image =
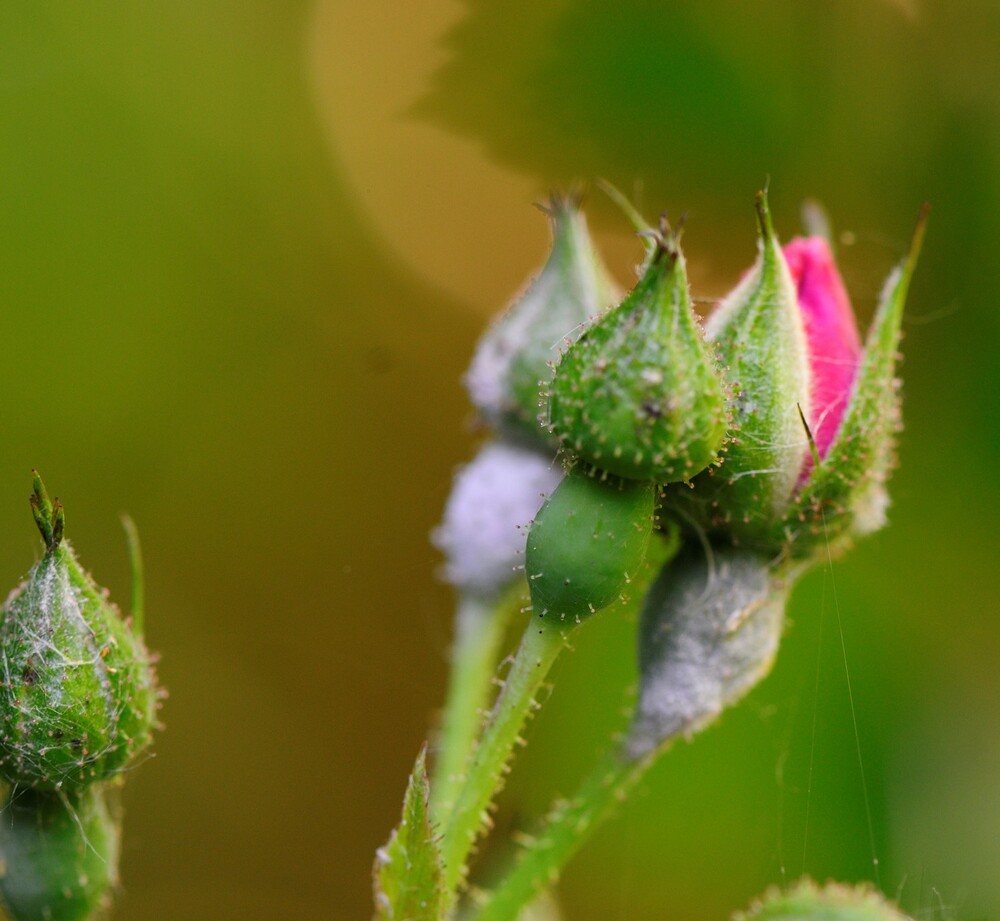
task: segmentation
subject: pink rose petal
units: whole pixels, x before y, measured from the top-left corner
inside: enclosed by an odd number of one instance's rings
[[[854,313],[828,244],[821,237],[795,238],[785,246],[783,251],[798,293],[798,300],[804,322],[811,374],[810,398],[811,408],[808,418],[820,458],[824,457],[833,441],[849,401],[861,354],[861,344]],[[807,459],[800,478],[800,483],[806,478],[812,466],[811,454]]]

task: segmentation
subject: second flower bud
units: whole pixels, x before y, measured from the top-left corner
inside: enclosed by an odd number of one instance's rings
[[[619,306],[606,312],[568,349],[557,368],[550,395],[550,423],[565,447],[592,466],[622,478],[662,483],[686,481],[715,461],[726,433],[725,392],[709,346],[692,310],[684,261],[679,245],[679,234],[672,232],[664,219],[654,236],[655,248],[637,285]]]

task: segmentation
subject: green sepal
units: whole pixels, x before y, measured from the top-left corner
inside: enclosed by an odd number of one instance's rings
[[[907,916],[870,886],[849,886],[836,883],[829,883],[821,887],[809,880],[803,880],[787,891],[772,889],[747,912],[734,915],[733,921],[908,921]]]
[[[707,333],[717,341],[721,359],[732,388],[732,437],[724,449],[722,465],[699,478],[695,491],[709,500],[709,521],[712,526],[725,527],[738,538],[750,543],[769,538],[773,523],[781,518],[795,488],[808,448],[800,422],[799,406],[808,417],[809,373],[806,339],[795,287],[771,223],[765,192],[756,197],[761,250],[755,266],[706,322]]]
[[[619,599],[645,560],[653,528],[657,488],[653,483],[626,480],[600,475],[579,465],[571,470],[548,499],[534,520],[527,539],[525,564],[534,615],[557,626],[563,624],[574,625]]]
[[[444,917],[445,898],[439,849],[429,818],[429,787],[426,769],[426,744],[419,754],[409,780],[404,799],[401,822],[391,835],[386,845],[378,850],[373,869],[376,918],[382,921],[435,921]]]
[[[4,602],[0,627],[0,773],[16,785],[48,790],[77,788],[108,778],[124,769],[151,741],[161,695],[148,650],[116,607],[80,566],[68,542],[62,536],[64,514],[58,500],[51,504],[37,475],[32,507],[47,549],[24,582]]]
[[[620,305],[602,314],[566,352],[557,368],[550,396],[550,423],[565,447],[587,463],[620,477],[664,483],[688,480],[716,460],[726,432],[725,398],[722,379],[691,306],[685,262],[677,237],[664,221],[654,237],[655,248],[638,283]]]
[[[108,800],[115,797],[116,791],[103,784],[94,784],[68,795],[65,791],[50,792],[19,788],[9,790],[4,800],[0,825],[0,895],[5,910],[13,921],[85,921],[109,902],[112,888],[117,884],[120,829],[120,818]]]
[[[575,340],[588,321],[616,299],[616,287],[594,248],[578,201],[573,197],[554,196],[544,209],[553,221],[553,243],[547,262],[520,298],[490,326],[481,339],[465,379],[471,399],[485,419],[509,436],[549,450],[556,446],[556,440],[541,423],[547,416],[542,395],[547,390],[559,348]]]
[[[896,369],[905,301],[923,240],[927,211],[923,210],[906,259],[889,275],[866,341],[853,392],[836,435],[823,460],[816,464],[776,531],[775,538],[788,544],[791,555],[804,558],[828,542],[862,535],[882,527],[888,499],[885,484],[895,464],[895,439],[902,425],[900,387]]]

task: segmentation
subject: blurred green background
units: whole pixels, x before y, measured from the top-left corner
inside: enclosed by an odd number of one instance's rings
[[[239,0],[69,3],[13,0],[0,7],[0,515],[0,576],[12,588],[40,552],[26,503],[33,464],[68,507],[69,535],[98,580],[127,599],[127,560],[117,515],[127,508],[142,530],[148,566],[148,635],[171,693],[155,755],[129,782],[120,919],[367,918],[371,856],[396,820],[406,773],[442,698],[452,599],[433,576],[438,560],[428,541],[455,468],[476,445],[459,380],[479,329],[544,259],[547,224],[529,205],[552,187],[600,175],[639,195],[647,211],[690,212],[686,243],[697,295],[718,298],[754,257],[752,194],[769,174],[779,233],[792,237],[804,198],[821,199],[842,232],[842,269],[863,322],[870,317],[883,277],[904,251],[921,201],[934,207],[905,329],[906,420],[889,529],[796,589],[785,645],[773,676],[714,730],[675,751],[567,872],[561,896],[567,919],[720,919],[784,878],[872,879],[875,850],[882,886],[919,918],[1000,918],[1000,623],[995,591],[1000,430],[997,360],[1000,289],[1000,7],[992,0],[771,0],[767,3],[442,0],[405,4]],[[527,821],[584,771],[620,719],[622,688],[633,678],[632,621],[610,615],[581,635],[505,794],[499,825]],[[593,194],[587,208],[611,264],[625,283],[640,251],[623,220]]]

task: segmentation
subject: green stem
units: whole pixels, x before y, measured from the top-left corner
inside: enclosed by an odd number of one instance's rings
[[[435,825],[442,826],[449,815],[464,781],[467,764],[482,725],[493,687],[499,650],[508,625],[521,602],[525,587],[520,582],[515,588],[498,599],[464,596],[459,598],[456,616],[454,645],[451,654],[451,675],[438,739],[434,771],[430,788],[432,817]]]
[[[466,863],[476,839],[489,821],[488,808],[492,799],[502,786],[506,766],[523,725],[535,703],[535,697],[560,650],[570,629],[533,618],[529,624],[477,749],[469,764],[466,780],[456,801],[450,821],[445,827],[441,847],[444,886],[452,897],[467,873]]]
[[[562,869],[595,829],[604,821],[625,798],[653,762],[660,749],[640,760],[628,761],[617,748],[607,754],[580,786],[574,798],[556,803],[536,837],[526,837],[512,867],[493,890],[485,895],[478,911],[473,915],[474,921],[514,921],[525,906],[535,899],[541,891],[555,883]]]

